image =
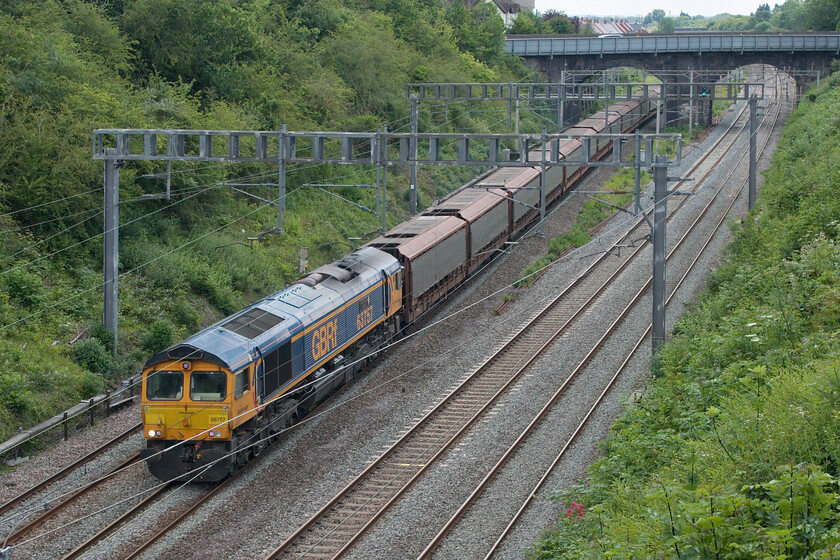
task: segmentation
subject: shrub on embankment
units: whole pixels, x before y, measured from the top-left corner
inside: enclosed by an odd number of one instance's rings
[[[696,307],[680,321],[643,396],[628,405],[603,444],[604,456],[591,467],[588,482],[554,497],[566,503],[568,514],[536,544],[531,557],[543,559],[620,558],[739,558],[840,558],[840,251],[840,73],[836,73],[804,98],[787,124],[755,208],[736,231],[725,262],[710,277],[707,292]]]

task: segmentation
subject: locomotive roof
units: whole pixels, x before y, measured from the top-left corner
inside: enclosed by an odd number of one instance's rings
[[[265,354],[290,337],[300,333],[308,325],[334,310],[348,300],[376,284],[381,277],[381,271],[396,272],[400,266],[393,257],[373,247],[363,247],[329,265],[316,270],[335,268],[350,273],[339,280],[327,274],[314,286],[296,283],[261,300],[199,332],[180,343],[151,357],[145,364],[146,368],[162,364],[166,369],[183,360],[201,359],[235,371],[258,358],[258,350]]]

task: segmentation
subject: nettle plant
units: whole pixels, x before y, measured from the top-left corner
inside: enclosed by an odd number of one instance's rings
[[[763,484],[746,485],[737,493],[711,495],[699,491],[689,500],[683,499],[667,504],[670,512],[667,521],[671,538],[667,540],[679,559],[710,558],[836,558],[840,557],[840,507],[837,479],[810,464],[778,467],[779,477]]]

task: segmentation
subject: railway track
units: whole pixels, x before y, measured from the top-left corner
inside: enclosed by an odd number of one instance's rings
[[[529,439],[535,431],[539,430],[546,419],[552,412],[571,381],[582,373],[607,339],[624,320],[628,314],[649,292],[653,281],[649,278],[571,374],[485,476],[468,497],[419,555],[418,560],[430,558],[461,519],[466,515],[510,461],[518,454],[527,455],[524,450]],[[487,560],[493,556],[509,533],[547,481],[614,384],[643,346],[652,329],[650,323],[643,333],[614,373],[607,381],[604,387],[546,470],[524,498],[520,506],[484,557]],[[722,201],[724,209],[694,257],[669,292],[666,304],[670,303],[722,227],[736,201],[740,199],[748,180],[741,181],[734,195],[726,190],[726,182],[732,176],[733,169],[722,185],[671,250],[668,256],[669,261],[684,248],[686,242],[713,206]],[[769,132],[766,136],[761,151],[765,149],[778,120],[781,107],[777,106]]]
[[[493,355],[317,513],[270,554],[266,558],[335,558],[345,553],[400,497],[417,480],[480,419],[517,380],[533,361],[586,310],[642,249],[644,245],[635,249],[630,257],[622,259],[607,258],[610,252],[606,252],[511,338]],[[727,145],[722,142],[726,134],[705,157],[693,167],[696,172],[705,162],[708,168],[699,171],[704,179],[738,139],[746,123],[742,123]],[[614,244],[618,247],[632,235],[634,229]],[[596,270],[598,275],[606,278],[601,282],[591,282]],[[726,133],[731,133],[744,111]],[[702,185],[702,179],[695,184],[695,189]],[[641,218],[637,227],[645,223]]]
[[[128,560],[139,556],[164,536],[170,533],[193,514],[206,502],[230,486],[238,478],[232,477],[219,484],[211,487],[192,485],[188,482],[176,482],[162,483],[121,500],[127,503],[135,499],[136,503],[115,517],[104,515],[104,511],[71,515],[71,519],[62,526],[60,520],[52,525],[59,525],[41,534],[25,539],[38,529],[54,519],[63,511],[93,490],[97,485],[91,485],[71,495],[57,506],[49,510],[13,534],[8,541],[13,546],[35,545],[39,539],[44,538],[54,531],[62,531],[83,518],[102,516],[106,521],[103,527],[85,538],[70,551],[59,556],[63,560],[70,560],[79,558],[103,541],[119,532],[122,528],[134,523],[132,539],[127,539],[123,558]],[[137,523],[140,517],[153,508],[161,505],[165,506],[164,513],[155,513],[147,530],[138,530]],[[173,495],[185,489],[194,496],[188,496],[178,504],[168,503]],[[117,472],[131,463],[128,461],[112,472]],[[111,478],[107,476],[96,482],[103,482]]]
[[[93,451],[47,478],[0,506],[0,516],[15,508],[48,486],[66,477],[70,474],[93,460],[134,434],[139,432],[143,425],[138,423]]]
[[[91,492],[112,475],[121,471],[139,460],[139,456],[134,454],[117,465],[105,471],[102,476],[94,476],[91,482],[67,490],[57,489],[50,496],[50,488],[56,486],[62,481],[77,473],[83,472],[83,476],[90,478],[86,471],[88,465],[95,459],[102,456],[133,435],[140,431],[142,425],[136,424],[94,450],[0,506],[0,514],[6,514],[5,518],[0,519],[8,525],[3,541],[3,548],[17,546],[31,535],[72,506],[80,502]],[[25,505],[35,500],[41,495],[43,500],[34,507]]]

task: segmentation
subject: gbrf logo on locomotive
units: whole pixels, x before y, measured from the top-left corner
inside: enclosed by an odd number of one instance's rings
[[[314,360],[318,360],[327,354],[338,345],[337,338],[338,331],[336,318],[323,324],[314,330],[312,334],[312,355]]]

